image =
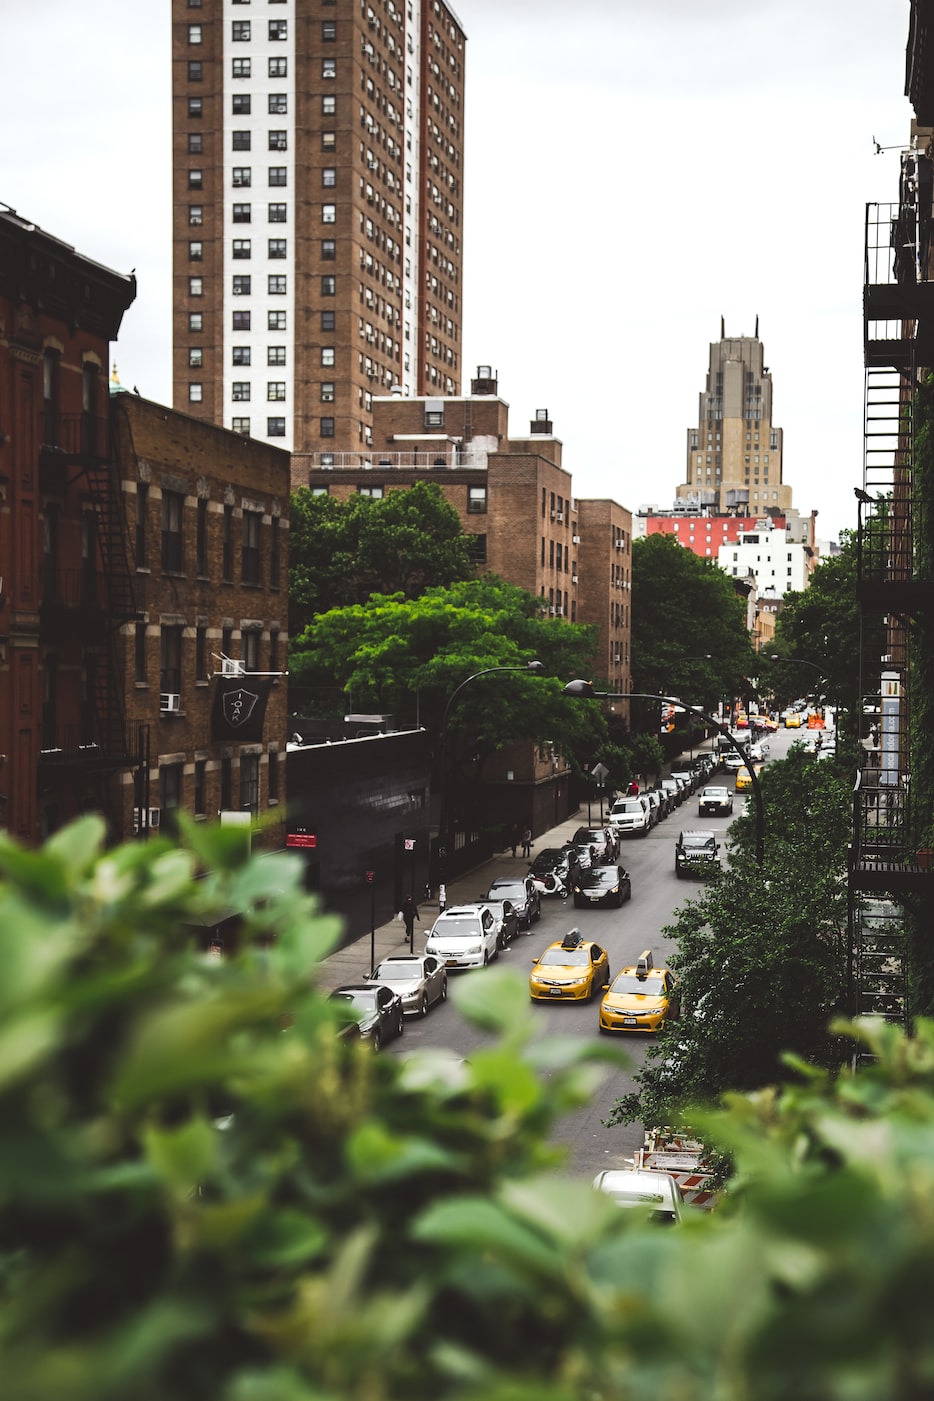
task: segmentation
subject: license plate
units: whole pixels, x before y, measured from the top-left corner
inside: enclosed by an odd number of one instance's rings
[[[450,958],[446,960],[446,967],[457,967],[461,966],[458,960]]]
[[[624,1019],[623,1025],[628,1026],[633,1026],[637,1025],[637,1019],[633,1017],[628,1017]]]
[[[550,996],[561,996],[563,991],[559,988],[554,987],[550,989]]]
[[[599,903],[603,897],[600,895],[591,895],[589,898],[592,903]]]

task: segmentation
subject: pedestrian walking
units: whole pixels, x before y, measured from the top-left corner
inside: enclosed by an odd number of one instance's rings
[[[511,848],[511,856],[515,858],[520,837],[520,831],[518,823],[513,823],[511,827],[509,844]]]
[[[410,945],[414,950],[414,922],[421,919],[412,894],[404,896],[401,908],[401,912],[406,932],[406,937]]]
[[[639,793],[639,783],[634,779],[628,784],[627,793],[630,796],[637,796]]]
[[[522,854],[524,858],[530,857],[532,841],[532,833],[530,827],[526,826],[522,835]]]

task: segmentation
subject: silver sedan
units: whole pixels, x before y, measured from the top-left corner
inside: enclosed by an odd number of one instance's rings
[[[388,986],[401,998],[404,1014],[426,1016],[431,1005],[445,1001],[447,997],[447,969],[437,956],[430,954],[418,955],[397,955],[384,959],[366,978],[367,983],[377,983]]]

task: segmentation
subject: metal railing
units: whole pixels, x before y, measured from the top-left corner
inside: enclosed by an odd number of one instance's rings
[[[406,470],[448,470],[463,469],[486,470],[488,466],[488,452],[484,449],[463,448],[458,445],[444,444],[435,449],[406,451],[320,452],[293,455],[314,470],[353,471]]]

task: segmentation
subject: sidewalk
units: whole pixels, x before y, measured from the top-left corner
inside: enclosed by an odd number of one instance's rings
[[[371,934],[367,933],[333,953],[321,963],[316,981],[325,992],[343,985],[361,982],[368,971],[386,957],[408,952],[409,948],[402,922],[394,919],[375,928],[371,962]],[[461,903],[468,903],[485,895],[495,878],[527,873],[529,861],[519,855],[513,857],[507,849],[448,884],[448,907]],[[570,841],[577,829],[587,823],[587,811],[585,806],[560,824],[537,836],[532,852]],[[437,899],[419,902],[420,919],[415,928],[415,952],[421,952],[428,932],[440,911]],[[593,804],[594,822],[599,820],[597,805]]]

